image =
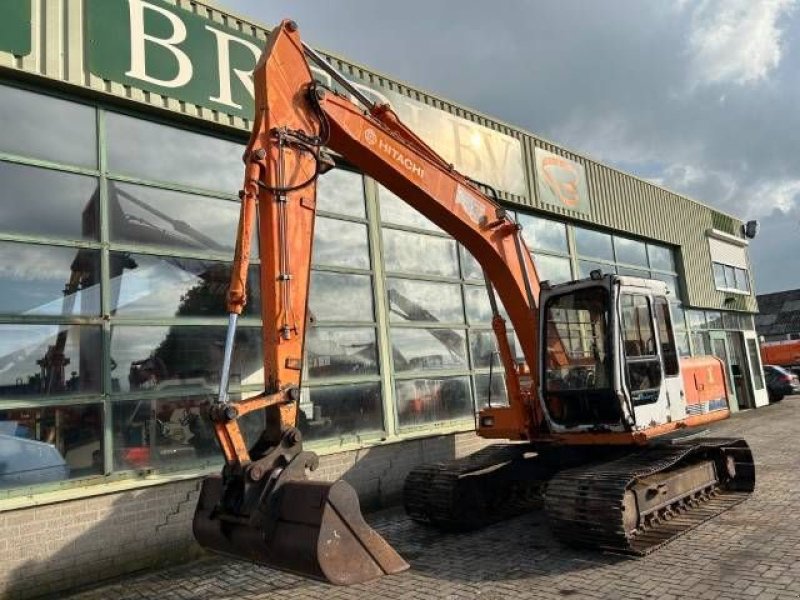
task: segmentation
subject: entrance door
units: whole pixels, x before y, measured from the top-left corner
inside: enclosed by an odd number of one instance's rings
[[[741,332],[727,332],[730,355],[730,366],[733,377],[736,395],[739,403],[739,407],[743,409],[755,407],[750,371],[748,367],[743,337]]]
[[[767,391],[765,385],[764,378],[756,332],[754,331],[744,331],[743,335],[747,351],[748,365],[750,369],[750,378],[753,383],[753,389],[754,403],[756,407],[764,406],[769,403]]]
[[[725,369],[725,373],[727,380],[729,395],[729,405],[731,412],[736,412],[740,409],[736,392],[736,388],[731,367],[731,356],[728,344],[726,333],[721,331],[710,331],[711,351],[713,355],[722,360]]]

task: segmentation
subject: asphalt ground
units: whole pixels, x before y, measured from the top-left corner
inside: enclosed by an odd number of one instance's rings
[[[336,587],[244,562],[212,557],[188,564],[119,579],[66,596],[74,600],[181,599],[219,600],[388,598],[393,599],[468,599],[497,600],[505,598],[643,600],[800,599],[800,453],[796,450],[800,434],[800,395],[770,406],[741,413],[713,427],[713,436],[744,436],[753,449],[756,463],[756,490],[751,498],[646,557],[637,559],[612,554],[564,547],[551,535],[543,512],[531,513],[473,533],[445,534],[411,522],[399,509],[368,515],[368,520],[412,565],[408,572],[352,587]]]

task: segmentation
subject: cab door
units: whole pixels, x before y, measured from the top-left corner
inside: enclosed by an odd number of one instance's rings
[[[664,374],[655,317],[655,307],[651,296],[622,289],[619,298],[620,330],[620,346],[622,362],[621,384],[625,395],[633,409],[635,428],[640,430],[665,423],[671,419],[667,388],[664,379]]]

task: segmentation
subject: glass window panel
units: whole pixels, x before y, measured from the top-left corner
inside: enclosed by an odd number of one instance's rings
[[[503,370],[502,360],[497,352],[496,336],[492,330],[471,330],[469,333],[470,345],[470,351],[473,368],[490,368]]]
[[[491,323],[492,315],[491,305],[489,299],[485,286],[470,286],[464,286],[464,292],[466,307],[467,320],[470,324]],[[495,291],[495,296],[500,314],[506,319],[508,325],[510,320],[504,307]]]
[[[97,240],[99,236],[98,213],[99,200],[98,180],[94,177],[65,173],[52,170],[0,161],[0,230],[7,233],[14,233],[62,239],[85,240]]]
[[[738,315],[736,313],[728,312],[723,312],[722,315],[723,325],[725,329],[739,329]]]
[[[241,188],[244,170],[242,159],[244,148],[242,144],[149,121],[111,112],[106,112],[107,159],[109,171],[157,181],[177,183],[196,188],[211,189],[234,194]],[[143,149],[157,149],[157,151],[143,151]]]
[[[709,329],[723,329],[723,323],[722,314],[718,311],[707,311],[706,313],[707,325]]]
[[[647,253],[645,243],[636,240],[614,236],[614,244],[617,262],[622,263],[647,267],[648,263]]]
[[[464,312],[460,286],[456,284],[437,283],[390,278],[387,283],[388,306],[390,314],[390,321],[395,322],[410,321],[464,323]]]
[[[483,281],[484,279],[483,270],[478,262],[463,246],[459,246],[459,249],[461,257],[462,271],[462,276],[464,279],[477,280]]]
[[[533,258],[540,280],[548,280],[552,283],[559,283],[572,280],[570,260],[566,258],[544,255],[535,255]]]
[[[397,403],[398,419],[400,427],[408,427],[436,422],[467,418],[473,417],[474,411],[468,377],[458,377],[456,378],[433,378],[406,380],[398,380],[395,384]]]
[[[575,227],[575,240],[577,252],[580,256],[597,259],[613,261],[614,257],[612,247],[612,239],[610,235],[601,232],[579,227]]]
[[[100,315],[100,251],[8,242],[0,242],[0,288],[3,292],[0,296],[0,314],[46,315]]]
[[[474,375],[476,402],[479,409],[491,407],[500,407],[509,405],[508,397],[504,373],[501,368],[500,370],[494,370],[491,375],[491,387],[489,373],[482,373]]]
[[[395,371],[401,372],[421,370],[459,369],[467,367],[467,356],[464,330],[450,329],[418,329],[392,328],[391,336],[392,353]]]
[[[749,292],[750,290],[749,280],[747,271],[742,269],[735,269],[736,289],[742,291]]]
[[[342,377],[377,374],[378,366],[375,332],[374,328],[349,328],[313,327],[308,330],[305,349],[307,372],[311,381],[331,377]]]
[[[596,270],[600,270],[604,274],[612,274],[616,273],[616,269],[614,265],[593,262],[581,260],[578,261],[579,277],[582,279],[590,276],[591,271]]]
[[[0,488],[13,488],[103,474],[102,436],[103,428],[102,405],[97,404],[74,406],[55,406],[2,410],[0,414]]]
[[[662,281],[667,284],[668,298],[671,302],[680,301],[681,298],[679,292],[679,284],[678,277],[661,273],[653,272],[650,277],[653,279]]]
[[[312,388],[304,388],[300,405],[299,426],[305,441],[313,441],[325,439],[348,437],[366,433],[383,431],[383,414],[380,383],[366,383]]]
[[[651,268],[656,269],[670,271],[675,271],[674,255],[672,248],[666,246],[662,246],[651,244],[647,244],[647,249]]]
[[[720,289],[726,287],[725,274],[725,270],[723,265],[716,262],[712,264],[713,268],[714,277],[715,283],[716,288]]]
[[[25,90],[0,85],[0,123],[3,134],[0,138],[0,151],[41,159],[93,168],[97,166],[97,154],[96,113],[93,107]]]
[[[764,383],[762,373],[762,367],[760,361],[760,355],[756,340],[754,339],[747,339],[746,341],[750,365],[753,375],[754,386],[756,390],[760,390],[764,388]]]
[[[454,240],[383,228],[384,262],[387,271],[416,273],[452,277],[459,277],[456,244]]]
[[[317,180],[317,210],[365,218],[365,201],[363,177],[358,173],[340,168],[336,168],[320,176]]]
[[[726,287],[730,289],[736,289],[736,285],[735,268],[730,266],[725,265],[724,267],[725,275]]]
[[[187,387],[210,386],[215,389],[219,382],[227,326],[196,326],[174,325],[170,326],[113,326],[111,333],[111,364],[112,392],[123,392],[156,389],[160,390]],[[230,386],[263,384],[263,355],[260,328],[239,326],[236,333],[231,371]]]
[[[647,297],[638,295],[623,294],[620,301],[621,309],[622,333],[625,357],[641,357],[657,355],[657,351],[655,334],[653,330],[651,308]]]
[[[567,224],[527,214],[519,213],[517,218],[522,227],[522,236],[530,250],[545,250],[564,253],[568,253],[566,229]]]
[[[320,265],[340,266],[363,269],[370,269],[370,262],[368,250],[367,225],[337,220],[317,216],[315,225],[312,263]]]
[[[686,357],[691,356],[691,352],[689,342],[689,333],[679,331],[675,333],[676,343],[678,351],[680,357]]]
[[[0,324],[0,397],[13,397],[37,395],[100,393],[101,389],[101,355],[102,333],[100,326]]]
[[[110,233],[112,242],[132,243],[155,247],[172,248],[208,252],[233,257],[239,218],[240,204],[236,202],[143,186],[108,181]],[[253,257],[257,257],[257,243],[253,240],[252,247]]]
[[[703,356],[712,354],[709,334],[708,332],[692,332],[691,337],[693,348],[693,355],[698,356],[703,355]]]
[[[706,329],[707,327],[705,312],[701,310],[687,310],[686,313],[688,320],[689,327],[692,329]]]
[[[656,322],[659,334],[659,338],[665,374],[667,376],[674,376],[679,374],[678,354],[674,337],[669,305],[666,299],[662,297],[654,298]]]
[[[370,276],[350,274],[315,271],[311,275],[311,286],[309,296],[309,309],[315,322],[334,321],[374,321],[373,302],[373,294]]]
[[[215,464],[221,459],[212,424],[205,416],[210,400],[208,393],[194,396],[155,398],[112,403],[112,414],[114,438],[114,469],[122,470],[152,468],[165,469],[190,466],[199,467],[202,463]]]
[[[678,330],[686,328],[686,313],[685,309],[680,306],[671,303],[671,309],[673,320],[674,328]]]
[[[112,313],[121,316],[166,318],[176,316],[227,316],[226,299],[231,277],[231,264],[225,262],[117,252],[110,252],[110,267],[111,283],[110,290]],[[242,315],[260,317],[260,288],[258,265],[249,268],[247,287],[247,303]]]
[[[617,272],[619,275],[635,277],[646,279],[650,279],[650,272],[646,270],[635,269],[627,267],[617,267]]]
[[[389,190],[379,185],[379,198],[381,217],[382,222],[440,232],[442,231],[439,227]]]

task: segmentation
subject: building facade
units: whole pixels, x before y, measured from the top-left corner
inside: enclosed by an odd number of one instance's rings
[[[222,461],[202,412],[217,389],[226,321],[224,301],[233,254],[244,149],[252,110],[251,72],[266,36],[265,28],[195,0],[17,0],[0,5],[0,428],[0,546],[5,567],[1,589],[20,596],[86,583],[97,577],[196,555],[189,526],[200,476],[218,469]],[[414,464],[462,455],[484,444],[473,433],[475,408],[505,396],[490,325],[490,308],[479,266],[458,243],[388,191],[344,164],[320,178],[310,303],[315,323],[308,336],[300,425],[310,448],[323,456],[319,478],[347,477],[369,507],[396,502],[404,475]],[[735,411],[768,403],[752,317],[757,309],[741,221],[533,135],[332,55],[330,63],[368,94],[391,103],[400,116],[462,172],[495,188],[505,206],[520,223],[542,278],[556,282],[585,277],[592,269],[660,279],[669,285],[678,344],[682,355],[714,353],[726,362]],[[258,258],[254,259],[248,305],[236,339],[232,385],[234,397],[245,398],[263,389]],[[256,415],[244,426],[251,434],[261,428]]]

